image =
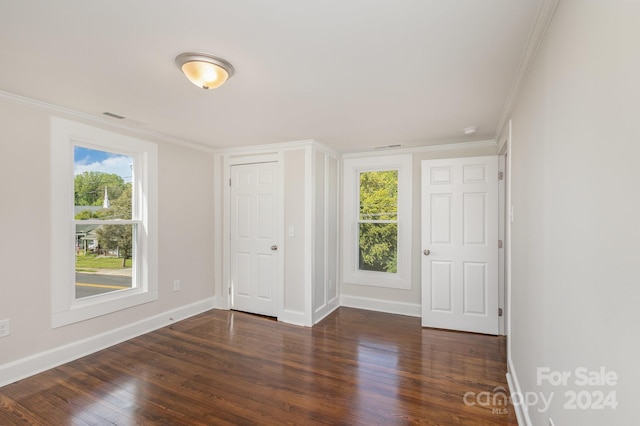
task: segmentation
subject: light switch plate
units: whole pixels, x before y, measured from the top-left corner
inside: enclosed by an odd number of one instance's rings
[[[10,335],[10,323],[9,319],[3,319],[5,320],[0,320],[0,337],[4,337]]]

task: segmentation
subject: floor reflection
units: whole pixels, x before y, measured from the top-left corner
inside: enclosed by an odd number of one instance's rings
[[[512,411],[496,414],[490,407],[466,406],[462,397],[469,391],[477,393],[505,386],[504,339],[420,328],[420,319],[346,308],[342,308],[313,328],[282,324],[267,318],[235,312],[214,310],[171,325],[0,389],[0,425],[21,423],[44,425],[222,424],[465,424],[510,425],[516,421]]]
[[[396,344],[389,342],[381,342],[364,339],[359,339],[357,346],[357,364],[358,404],[359,410],[366,411],[379,410],[383,404],[384,408],[389,414],[398,413],[398,380],[397,369],[400,351]]]

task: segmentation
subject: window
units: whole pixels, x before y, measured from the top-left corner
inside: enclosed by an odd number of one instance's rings
[[[52,261],[52,324],[56,327],[95,317],[157,299],[157,187],[157,148],[154,144],[55,117],[52,121],[52,240],[53,244]]]
[[[359,256],[358,269],[365,271],[372,271],[392,273],[397,273],[397,258],[398,208],[397,204],[398,188],[398,170],[385,170],[381,171],[368,171],[359,173],[359,188],[358,251]]]
[[[125,154],[87,148],[79,145],[74,145],[74,212],[75,234],[75,298],[79,299],[137,287],[137,237],[142,224],[133,208],[136,204],[132,189],[134,157]]]
[[[344,208],[344,282],[348,283],[398,288],[411,288],[411,261],[410,257],[411,239],[411,155],[392,156],[344,159]]]

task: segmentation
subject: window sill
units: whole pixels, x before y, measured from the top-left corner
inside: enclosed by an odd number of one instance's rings
[[[344,281],[346,284],[350,284],[370,286],[410,290],[411,288],[411,283],[410,279],[405,279],[399,274],[395,274],[382,272],[366,271],[355,271],[344,276]]]
[[[105,295],[103,298],[99,296],[94,298],[82,300],[68,310],[52,314],[52,328],[56,328],[108,314],[117,311],[158,300],[158,291],[139,292],[133,295],[130,291],[125,291],[121,293]],[[105,300],[108,296],[109,300]]]

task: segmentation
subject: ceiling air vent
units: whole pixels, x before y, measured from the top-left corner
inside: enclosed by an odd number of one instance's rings
[[[125,117],[114,113],[108,112],[103,112],[103,115],[111,117],[117,119],[121,120],[125,118]]]
[[[390,145],[385,145],[375,146],[374,149],[388,149],[401,148],[402,146],[402,144],[388,144]]]

